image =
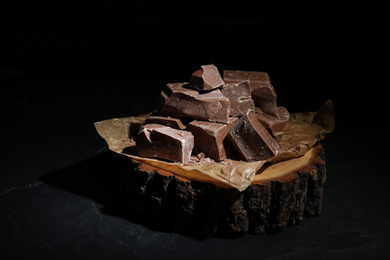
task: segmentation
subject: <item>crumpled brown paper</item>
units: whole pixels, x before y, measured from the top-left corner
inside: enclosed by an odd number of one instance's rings
[[[140,126],[148,115],[141,115],[136,117],[116,118],[102,121],[94,123],[96,129],[100,136],[107,142],[109,149],[115,152],[132,158],[141,162],[172,173],[178,176],[191,180],[200,180],[204,181],[216,179],[224,183],[241,191],[245,190],[251,183],[255,175],[267,161],[261,161],[251,162],[228,160],[220,163],[214,162],[205,164],[190,166],[183,166],[177,163],[173,163],[155,159],[141,157],[137,155],[133,138],[137,132]],[[295,113],[290,115],[290,119],[284,130],[284,134],[280,142],[281,147],[278,155],[271,160],[271,163],[282,161],[302,156],[314,145],[325,137],[326,134],[332,132],[334,127],[334,113],[332,101],[328,100],[317,112]]]
[[[294,113],[290,115],[289,121],[283,131],[283,135],[280,141],[280,149],[278,155],[272,159],[272,162],[278,162],[302,156],[315,144],[319,141],[325,138],[326,134],[331,133],[334,128],[334,110],[332,101],[328,100],[317,112]]]

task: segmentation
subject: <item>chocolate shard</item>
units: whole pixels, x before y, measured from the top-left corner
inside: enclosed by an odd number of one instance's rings
[[[243,82],[225,84],[221,90],[224,95],[229,99],[230,103],[230,116],[241,116],[249,110],[254,110],[255,108],[254,103],[251,97],[251,92],[249,84],[249,81],[241,81]]]
[[[184,130],[186,127],[181,121],[181,120],[177,118],[158,116],[148,116],[145,121],[145,124],[158,124],[168,126],[172,128],[180,130]]]
[[[289,113],[285,107],[280,106],[278,107],[277,108],[277,116],[275,117],[269,115],[260,110],[261,109],[256,108],[256,117],[268,131],[278,142],[280,140],[283,134],[283,130],[289,120]]]
[[[170,127],[157,124],[148,124],[143,126],[138,135],[136,141],[136,147],[140,156],[145,157],[159,158],[175,162],[179,162],[185,164],[189,162],[194,144],[194,136],[190,132],[181,130],[174,129]]]
[[[210,90],[218,88],[223,86],[224,82],[217,68],[217,67],[212,64],[210,65],[204,65],[192,74],[191,78],[190,79],[190,87],[195,89],[202,90]]]
[[[276,106],[277,108],[276,94],[271,83],[269,76],[266,72],[247,71],[229,70],[225,70],[223,73],[225,83],[229,83],[240,82],[248,79],[251,90],[251,95],[254,102],[255,106],[260,108],[263,112],[271,115],[276,117]]]
[[[161,115],[196,119],[214,122],[228,123],[230,107],[230,103],[229,99],[225,97],[219,89],[217,89],[204,93],[200,93],[197,91],[186,87],[187,83],[170,83],[161,91],[161,100],[158,111]]]
[[[220,161],[226,158],[234,151],[234,147],[231,143],[227,136],[231,128],[237,123],[238,119],[232,116],[229,120],[229,124],[214,123],[205,121],[200,121],[196,120],[188,124],[186,130],[191,132],[194,136],[194,146],[193,153],[196,154],[203,152],[206,156],[211,158],[216,161]]]
[[[279,145],[264,127],[257,119],[254,111],[247,111],[232,128],[228,134],[228,136],[231,141],[244,158],[248,161],[255,161],[266,160],[277,155],[279,149]]]

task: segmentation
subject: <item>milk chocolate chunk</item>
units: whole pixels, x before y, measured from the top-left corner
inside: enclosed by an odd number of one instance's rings
[[[192,74],[191,78],[190,79],[190,87],[193,88],[200,90],[211,90],[217,88],[218,88],[224,85],[224,82],[216,66],[212,65],[204,65]]]
[[[266,72],[246,71],[229,70],[225,70],[223,73],[225,83],[229,83],[240,82],[248,79],[250,85],[252,98],[256,107],[258,107],[264,112],[273,116],[276,116],[276,94],[271,84],[269,76]]]
[[[277,108],[277,116],[275,117],[269,115],[256,108],[256,117],[268,131],[276,140],[280,140],[283,134],[283,130],[289,120],[289,113],[285,107],[280,106],[278,107]]]
[[[196,154],[203,152],[206,156],[211,158],[216,161],[220,161],[226,158],[234,151],[234,147],[228,138],[227,135],[230,130],[238,120],[237,118],[233,117],[229,119],[229,124],[214,123],[205,121],[200,121],[196,120],[188,124],[186,130],[191,132],[194,136],[194,146],[193,153]]]
[[[194,137],[190,132],[181,130],[174,129],[170,127],[157,124],[148,124],[143,126],[138,135],[136,141],[136,148],[141,157],[150,157],[163,159],[175,162],[185,163],[189,162],[194,144]]]
[[[145,124],[158,124],[168,126],[172,128],[180,130],[184,130],[185,129],[185,125],[182,123],[180,119],[176,118],[159,116],[148,116],[145,121]]]
[[[204,93],[200,93],[196,90],[190,89],[186,87],[187,83],[173,83],[168,85],[161,91],[161,100],[159,109],[160,115],[182,117],[222,123],[228,123],[230,107],[230,103],[229,99],[225,97],[219,89],[217,89]]]
[[[230,131],[228,135],[229,138],[244,158],[248,161],[253,161],[266,160],[277,155],[279,149],[279,145],[264,127],[257,119],[254,111],[249,111],[244,114]]]
[[[233,83],[229,83],[224,86],[221,90],[224,95],[230,100],[230,116],[241,116],[249,110],[254,110],[255,108],[254,103],[251,97],[251,93],[249,85],[249,81],[242,81],[244,82]]]

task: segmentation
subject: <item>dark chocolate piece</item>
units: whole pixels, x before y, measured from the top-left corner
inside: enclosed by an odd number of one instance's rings
[[[174,128],[174,129],[183,130],[185,129],[185,125],[182,123],[180,119],[176,118],[169,117],[155,116],[148,116],[145,121],[145,124],[158,124],[168,126]]]
[[[277,155],[279,149],[279,145],[264,127],[257,119],[254,111],[249,111],[244,114],[236,124],[230,131],[228,135],[229,138],[244,158],[248,161],[255,161],[266,160]]]
[[[256,107],[258,107],[264,112],[273,116],[276,116],[276,94],[271,84],[268,74],[264,72],[248,71],[225,70],[223,73],[225,83],[229,83],[240,82],[248,79],[250,85],[252,98]]]
[[[161,103],[159,109],[160,114],[170,116],[190,118],[209,121],[213,122],[228,123],[230,104],[229,100],[222,93],[219,89],[216,89],[206,93],[200,93],[197,91],[185,87],[186,83],[173,83],[167,84],[166,88],[161,92]]]
[[[164,159],[175,162],[185,163],[189,162],[194,144],[194,136],[190,132],[181,130],[174,129],[170,127],[157,124],[148,124],[143,126],[138,135],[136,141],[136,148],[141,157],[150,157]]]
[[[261,111],[260,109],[256,108],[256,117],[268,131],[277,141],[279,141],[283,134],[283,130],[289,120],[289,113],[285,107],[279,106],[281,107],[277,107],[277,116],[275,117],[269,115]]]
[[[187,126],[186,130],[191,132],[194,136],[194,146],[193,153],[196,154],[203,152],[206,156],[211,158],[217,161],[221,161],[231,154],[234,148],[230,141],[227,137],[227,135],[230,130],[238,120],[237,118],[233,117],[229,119],[229,124],[214,123],[210,122],[196,120],[192,122]]]
[[[224,86],[224,82],[216,66],[212,65],[204,65],[199,69],[193,73],[190,79],[190,87],[193,88],[200,90],[210,90]]]
[[[249,84],[249,80],[237,83],[229,83],[224,86],[221,90],[224,95],[229,99],[230,103],[230,116],[241,116],[249,110],[254,110],[255,108],[254,103],[251,97],[251,92]]]

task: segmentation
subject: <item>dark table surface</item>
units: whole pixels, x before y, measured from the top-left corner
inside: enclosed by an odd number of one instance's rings
[[[235,44],[230,42],[223,48],[212,42],[209,50],[201,44],[178,50],[167,41],[175,32],[167,33],[163,42],[153,43],[144,32],[137,32],[146,37],[129,51],[119,43],[124,39],[113,39],[101,42],[101,48],[90,47],[92,54],[87,51],[70,56],[49,49],[44,40],[37,42],[47,31],[49,27],[44,27],[23,50],[22,37],[27,40],[35,35],[29,25],[16,25],[11,43],[19,44],[19,53],[14,45],[13,54],[3,53],[8,62],[1,66],[1,83],[3,92],[0,96],[1,108],[0,151],[0,259],[167,259],[223,259],[298,259],[346,259],[382,259],[390,257],[389,185],[388,162],[388,117],[386,68],[378,64],[388,60],[388,45],[380,41],[383,33],[389,32],[381,23],[384,18],[360,17],[363,21],[356,18],[310,18],[309,22],[318,23],[323,34],[316,32],[307,36],[308,31],[299,27],[307,24],[306,18],[295,17],[282,19],[269,17],[265,20],[273,29],[282,27],[292,44],[281,43],[282,37],[274,32],[270,43],[261,43],[269,49],[260,51],[252,41],[249,45],[238,44],[240,51],[233,48]],[[314,111],[330,97],[334,102],[336,115],[336,128],[323,142],[326,154],[327,172],[322,212],[319,217],[305,218],[299,225],[284,228],[281,233],[270,235],[247,235],[231,239],[210,238],[198,239],[179,234],[157,230],[140,220],[121,213],[116,183],[112,181],[114,158],[94,129],[93,122],[106,119],[135,115],[154,110],[161,86],[166,83],[185,81],[198,66],[212,62],[221,69],[247,69],[269,71],[280,105],[285,105],[290,112]],[[234,28],[253,29],[248,23],[255,22],[255,27],[270,32],[257,21],[243,21],[222,20],[227,24],[222,26],[218,21],[203,19],[203,23],[212,27],[227,30],[234,22]],[[83,38],[81,28],[75,37],[70,31],[62,31],[63,45],[71,48],[69,36],[79,45]],[[126,52],[123,59],[114,54],[107,59],[107,45],[116,46],[119,52]],[[142,29],[160,30],[153,20],[146,20],[137,20],[144,23]],[[365,39],[357,43],[349,38],[376,37],[374,43]],[[95,35],[100,30],[96,29],[88,39],[96,43]],[[292,23],[298,25],[296,33],[289,32]],[[46,53],[42,59],[35,58],[39,50]],[[341,29],[331,32],[337,26],[341,22]],[[233,52],[231,58],[224,55],[229,51]],[[196,22],[185,20],[191,27]],[[52,39],[60,39],[52,32]],[[109,30],[103,26],[103,31],[107,34]]]

